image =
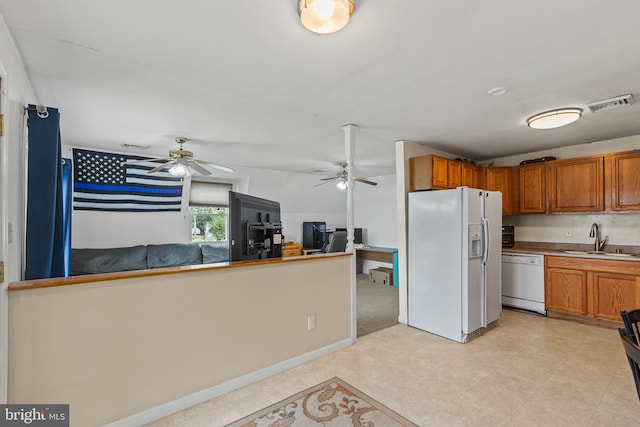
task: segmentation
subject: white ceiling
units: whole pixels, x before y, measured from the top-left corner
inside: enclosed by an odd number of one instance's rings
[[[122,143],[151,146],[144,154],[162,156],[175,147],[174,137],[180,135],[194,139],[184,147],[195,152],[196,157],[226,165],[258,167],[304,172],[325,168],[329,177],[339,168],[332,163],[344,160],[343,124],[357,124],[355,171],[361,176],[375,176],[394,172],[395,140],[416,141],[475,160],[640,134],[640,0],[540,0],[533,2],[506,0],[470,0],[448,1],[422,0],[356,0],[356,10],[351,22],[342,32],[318,37],[299,24],[296,0],[0,0],[0,9],[21,54],[38,98],[32,101],[60,109],[63,143],[70,145],[123,151]],[[592,114],[587,111],[578,122],[556,130],[531,130],[524,120],[535,113],[558,107],[576,106],[628,93],[634,94],[638,102],[630,107]],[[510,90],[501,97],[487,95],[489,90],[500,85]]]

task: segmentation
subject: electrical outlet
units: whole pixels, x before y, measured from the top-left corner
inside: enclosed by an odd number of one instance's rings
[[[314,330],[316,327],[316,314],[312,314],[308,316],[308,331]]]

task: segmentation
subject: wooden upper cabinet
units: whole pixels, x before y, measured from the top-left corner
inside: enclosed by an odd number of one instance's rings
[[[448,159],[433,155],[431,156],[432,160],[432,182],[433,188],[437,188],[444,189],[448,188]]]
[[[451,189],[456,188],[462,185],[462,179],[461,172],[462,162],[454,160],[447,160],[448,173],[447,182],[447,187]]]
[[[462,162],[461,167],[461,186],[464,186],[472,188],[480,188],[479,167],[475,165],[468,163]]]
[[[590,156],[579,158],[553,161],[549,162],[549,211],[553,213],[591,211],[604,211],[604,156]]]
[[[514,185],[517,181],[514,174],[514,167],[492,167],[490,166],[485,168],[484,175],[485,189],[489,191],[500,191],[502,194],[502,211],[503,215],[510,215],[518,213],[518,204],[515,202],[513,189]]]
[[[448,189],[448,159],[433,155],[426,155],[409,159],[409,186],[410,191],[428,190],[437,189]]]
[[[606,197],[608,208],[613,211],[625,211],[640,210],[640,153],[634,152],[611,153],[607,158],[606,168],[607,186],[607,193]]]
[[[547,167],[547,163],[537,163],[528,165],[520,166],[519,171],[520,178],[519,183],[519,189],[520,193],[519,202],[519,210],[521,214],[538,213],[546,213],[546,196],[547,190],[546,185]]]

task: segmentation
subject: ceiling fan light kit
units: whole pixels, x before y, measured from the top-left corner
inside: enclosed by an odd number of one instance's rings
[[[171,175],[178,177],[183,177],[189,174],[187,169],[184,165],[177,163],[171,167],[168,171]]]
[[[346,169],[347,165],[346,163],[337,164],[344,169],[337,173],[335,177],[326,178],[322,178],[321,181],[324,181],[319,184],[313,185],[316,187],[327,183],[334,180],[338,180],[335,186],[341,191],[345,191],[348,187],[348,173]],[[368,185],[377,186],[378,184],[365,178],[357,177],[353,177],[353,181],[361,182]]]
[[[318,34],[329,34],[338,31],[346,26],[350,19],[355,9],[355,4],[353,0],[299,0],[298,9],[302,25],[311,31]]]
[[[551,129],[561,127],[569,124],[579,119],[582,114],[582,109],[578,108],[563,108],[540,113],[532,116],[527,119],[528,126],[534,129]]]

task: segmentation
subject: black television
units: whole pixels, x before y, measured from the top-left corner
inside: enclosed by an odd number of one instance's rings
[[[326,241],[326,226],[325,222],[303,222],[303,232],[302,245],[303,249],[321,249]]]
[[[253,260],[282,257],[282,228],[280,210],[280,203],[232,191],[229,191],[229,261]]]

